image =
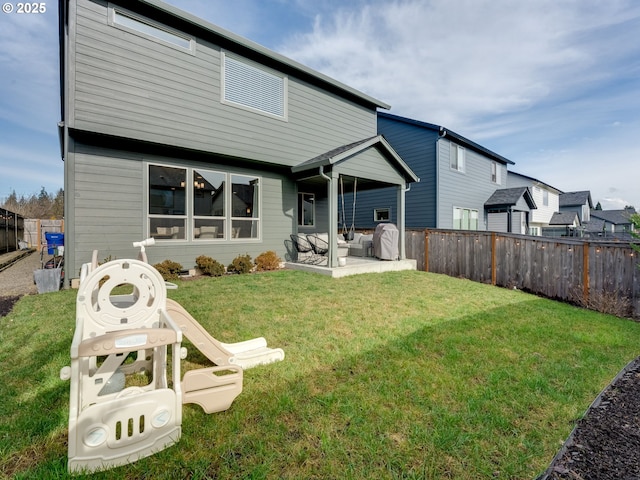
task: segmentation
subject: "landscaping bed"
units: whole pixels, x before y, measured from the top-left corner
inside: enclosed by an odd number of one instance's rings
[[[537,480],[575,479],[636,479],[640,477],[640,357],[628,365],[596,399],[583,417],[579,422],[563,447],[552,462],[549,469]]]

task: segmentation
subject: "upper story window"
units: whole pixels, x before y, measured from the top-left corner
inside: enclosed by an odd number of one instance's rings
[[[451,169],[461,172],[465,172],[465,149],[462,147],[451,143],[450,154],[450,165]]]
[[[492,162],[491,165],[491,181],[496,184],[499,185],[501,184],[501,176],[500,167],[498,163],[496,162]]]
[[[547,190],[543,190],[543,205],[545,206],[549,206],[549,193]]]
[[[286,76],[261,65],[222,52],[222,102],[245,108],[255,112],[265,114],[283,120],[287,120],[287,101],[288,81]]]
[[[116,27],[147,38],[158,40],[170,46],[185,50],[191,53],[195,53],[195,40],[191,37],[184,34],[167,26],[119,7],[109,5],[109,24]]]

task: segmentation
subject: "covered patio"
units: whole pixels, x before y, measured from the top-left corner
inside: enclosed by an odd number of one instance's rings
[[[405,259],[393,261],[380,260],[374,257],[363,257],[347,256],[345,266],[330,267],[326,264],[312,264],[293,262],[285,262],[285,268],[316,273],[337,278],[360,274],[371,273],[379,273],[392,271],[411,270],[417,270],[417,261],[412,259]]]
[[[405,236],[405,193],[409,190],[411,182],[419,182],[418,178],[383,137],[380,135],[339,147],[292,167],[292,171],[296,179],[299,198],[297,230],[294,234],[304,235],[323,234],[327,240],[326,260],[315,264],[288,262],[287,267],[339,276],[370,271],[410,269],[413,261],[406,261],[404,240]],[[396,194],[397,229],[399,233],[398,258],[385,261],[370,257],[347,257],[345,265],[339,266],[340,253],[338,240],[344,230],[354,230],[353,220],[348,228],[346,218],[354,219],[357,200],[356,191],[395,188]],[[311,215],[301,214],[301,209],[308,209]],[[345,214],[345,203],[349,204],[349,213]],[[309,201],[303,206],[304,198]]]

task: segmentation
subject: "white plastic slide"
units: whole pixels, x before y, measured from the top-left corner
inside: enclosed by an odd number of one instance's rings
[[[176,301],[167,298],[166,303],[167,312],[172,319],[179,327],[185,337],[211,361],[218,366],[224,366],[228,365],[239,366],[245,370],[259,365],[263,365],[284,360],[284,351],[279,348],[269,348],[265,339],[261,337],[246,341],[230,344],[223,343],[217,340]]]

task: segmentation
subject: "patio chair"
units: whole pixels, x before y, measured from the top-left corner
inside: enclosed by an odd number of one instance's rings
[[[307,235],[307,239],[310,244],[315,255],[323,257],[327,254],[329,250],[329,246],[328,241],[315,234],[310,234],[312,235]]]
[[[307,238],[304,234],[291,234],[290,237],[296,251],[296,257],[295,261],[299,263],[309,263],[314,257],[313,247]]]

